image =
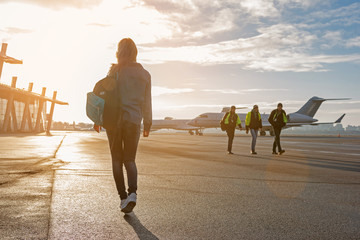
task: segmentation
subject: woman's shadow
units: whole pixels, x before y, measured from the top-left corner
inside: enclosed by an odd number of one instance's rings
[[[133,211],[131,214],[126,214],[124,217],[125,220],[131,225],[138,236],[140,240],[159,240],[159,238],[152,233],[145,227],[143,225],[137,217]]]

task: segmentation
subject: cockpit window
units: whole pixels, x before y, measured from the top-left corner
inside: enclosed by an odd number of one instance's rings
[[[197,117],[199,118],[208,118],[208,115],[204,114],[202,114]]]

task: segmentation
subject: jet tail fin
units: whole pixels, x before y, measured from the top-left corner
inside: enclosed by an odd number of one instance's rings
[[[340,118],[335,121],[334,123],[341,123],[342,120],[346,114],[343,114]]]
[[[334,122],[329,122],[315,123],[308,124],[314,126],[315,126],[327,124],[337,124],[341,123],[342,120],[346,114],[344,114]]]
[[[315,96],[311,98],[296,112],[310,117],[314,117],[314,116],[321,105],[324,101],[333,100],[348,100],[351,98],[340,98],[328,99],[320,98]]]

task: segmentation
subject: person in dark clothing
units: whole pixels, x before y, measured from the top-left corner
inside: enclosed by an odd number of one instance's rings
[[[242,128],[241,121],[239,117],[235,112],[236,108],[235,106],[231,106],[231,110],[225,114],[222,120],[224,123],[226,127],[226,130],[228,138],[228,149],[227,147],[228,154],[233,154],[232,150],[232,146],[235,133],[235,129],[237,125],[241,130]]]
[[[253,105],[253,110],[248,113],[246,117],[245,123],[246,125],[246,132],[248,135],[249,129],[252,136],[251,149],[251,154],[257,154],[256,150],[255,152],[255,147],[259,129],[260,129],[261,132],[262,125],[262,121],[260,113],[257,105]]]
[[[151,85],[151,76],[140,64],[136,62],[137,50],[135,43],[129,38],[124,38],[119,43],[116,55],[118,63],[112,65],[108,74],[109,78],[115,79],[115,93],[115,98],[118,103],[112,111],[105,114],[105,108],[103,117],[104,124],[109,142],[112,161],[113,174],[120,200],[120,207],[122,212],[127,213],[131,212],[136,205],[137,195],[137,168],[135,162],[136,153],[140,135],[140,128],[142,119],[144,124],[143,136],[148,138],[152,122]],[[124,165],[127,173],[128,190],[126,191],[124,176],[123,167]],[[100,126],[94,126],[95,130],[100,131]]]
[[[273,110],[270,115],[268,119],[273,128],[275,135],[272,154],[278,154],[280,155],[284,153],[286,151],[281,148],[280,140],[280,136],[282,128],[285,126],[288,121],[286,114],[286,112],[281,108],[283,107],[282,103],[280,103],[277,105],[277,109]],[[276,152],[276,146],[278,149],[279,153]]]

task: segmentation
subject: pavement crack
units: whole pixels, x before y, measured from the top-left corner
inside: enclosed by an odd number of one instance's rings
[[[51,212],[53,200],[53,193],[54,189],[55,175],[56,169],[52,168],[51,171],[52,171],[51,182],[50,181],[51,185],[49,200],[49,204],[48,219],[47,235],[47,239],[49,239],[50,235],[51,223]],[[66,136],[67,135],[65,135],[60,142],[57,148],[54,153],[53,158],[56,158],[56,155],[58,151],[62,145],[63,142]],[[61,162],[63,162],[62,160]]]
[[[64,136],[60,142],[52,157],[55,158],[56,158],[56,155],[62,144],[66,136],[65,134]]]

